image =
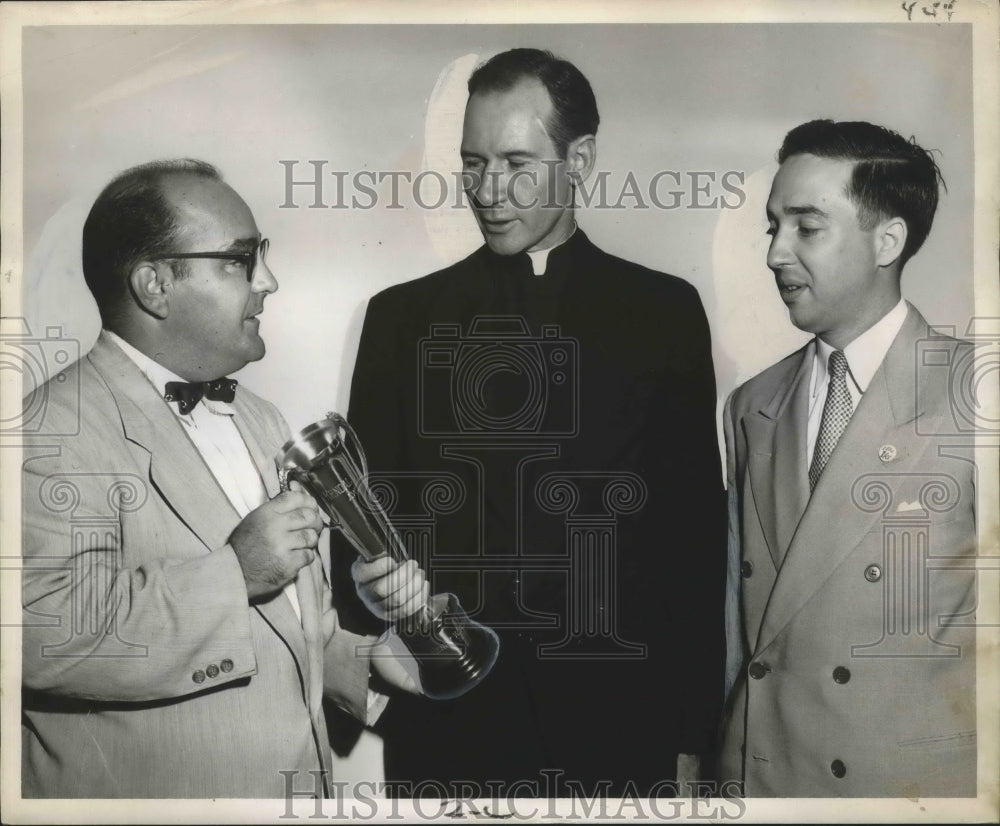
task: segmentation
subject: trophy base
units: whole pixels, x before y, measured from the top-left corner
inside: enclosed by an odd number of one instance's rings
[[[397,634],[417,662],[423,694],[431,699],[440,700],[454,699],[466,693],[478,684],[491,670],[498,656],[500,644],[499,638],[493,630],[469,618],[454,594],[446,593],[431,597],[427,611],[416,617],[409,623],[397,625]]]

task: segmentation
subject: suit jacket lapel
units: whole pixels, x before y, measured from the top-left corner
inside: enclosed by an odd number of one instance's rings
[[[118,405],[126,438],[145,449],[150,455],[149,475],[151,481],[176,514],[204,544],[207,550],[219,548],[227,542],[229,532],[237,513],[172,412],[138,368],[121,350],[102,333],[88,357],[105,380]]]
[[[785,392],[778,392],[771,402],[757,414],[746,418],[750,482],[759,517],[775,568],[780,568],[809,499],[808,480],[805,468],[806,442],[806,420],[808,413],[809,380],[816,344],[810,343],[803,351],[802,357]]]
[[[266,601],[255,603],[256,608],[278,634],[284,638],[295,656],[303,673],[307,676],[304,680],[310,710],[320,707],[322,685],[315,686],[316,675],[322,675],[321,663],[315,663],[316,651],[322,652],[322,647],[317,648],[313,640],[319,636],[315,573],[311,569],[315,566],[309,565],[299,571],[296,581],[296,593],[302,617],[301,622],[285,593],[279,592]],[[264,484],[268,497],[272,498],[281,492],[274,457],[266,453],[263,446],[275,441],[273,433],[270,437],[238,389],[232,405],[236,412],[234,419],[239,431]]]
[[[871,382],[816,486],[792,540],[766,609],[758,641],[758,651],[763,650],[806,603],[881,517],[881,511],[861,508],[854,485],[868,474],[884,474],[888,469],[879,457],[880,445],[903,446],[902,453],[909,463],[918,458],[922,445],[914,442],[913,421],[920,413],[915,394],[914,359],[915,343],[927,328],[921,317],[911,306],[908,317]]]

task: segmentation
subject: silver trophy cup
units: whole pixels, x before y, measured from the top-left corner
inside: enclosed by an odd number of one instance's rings
[[[409,558],[404,544],[367,484],[368,470],[366,456],[354,431],[343,417],[329,412],[325,418],[308,426],[282,448],[276,458],[282,488],[286,490],[290,480],[296,480],[312,495],[331,521],[331,527],[338,529],[364,559],[370,561],[387,554],[400,563]],[[493,667],[499,652],[499,639],[493,630],[469,618],[453,593],[434,595],[421,611],[396,623],[396,632],[416,661],[424,694],[432,699],[450,699],[462,695],[480,682]]]

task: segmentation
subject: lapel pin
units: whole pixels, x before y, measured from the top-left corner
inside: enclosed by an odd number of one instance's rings
[[[892,461],[897,457],[897,450],[895,446],[890,444],[885,444],[880,447],[878,453],[879,458],[884,464]]]

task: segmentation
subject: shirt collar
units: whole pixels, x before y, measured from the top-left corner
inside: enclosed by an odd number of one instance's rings
[[[902,327],[907,314],[907,306],[905,300],[901,298],[897,305],[871,327],[846,346],[843,351],[848,364],[849,374],[861,393],[865,392],[894,340]],[[836,349],[817,337],[814,392],[826,381],[830,354]]]
[[[574,220],[573,228],[569,236],[558,244],[542,250],[528,251],[527,254],[531,261],[534,276],[542,276],[546,273],[548,258],[551,251],[564,244],[572,238],[577,229],[577,225]]]
[[[133,346],[111,330],[105,329],[104,333],[133,361],[146,378],[153,386],[161,398],[165,395],[166,383],[172,381],[184,382],[186,381]],[[219,401],[214,401],[204,398],[200,403],[214,413],[224,415],[234,415],[235,411],[229,404]],[[193,423],[190,415],[181,414],[176,404],[166,404],[181,421],[187,424]]]

